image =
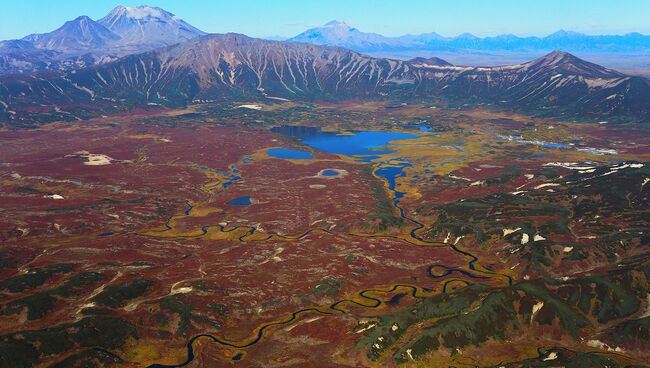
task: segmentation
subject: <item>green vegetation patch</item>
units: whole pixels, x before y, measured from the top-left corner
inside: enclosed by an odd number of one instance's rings
[[[105,306],[113,308],[117,308],[125,306],[128,301],[139,297],[145,294],[149,288],[153,285],[153,281],[144,279],[139,279],[137,280],[129,281],[115,285],[107,286],[101,293],[96,296],[94,300],[97,305]]]
[[[33,289],[42,285],[54,275],[68,273],[74,270],[75,266],[74,264],[56,264],[43,268],[39,268],[33,269],[26,273],[15,276],[0,282],[0,290],[8,290],[13,293],[21,292],[27,290]]]
[[[516,311],[513,305],[513,301],[515,294],[512,290],[503,290],[489,294],[477,303],[481,303],[477,307],[463,313],[457,313],[450,317],[438,320],[433,326],[424,329],[417,338],[406,343],[396,352],[394,357],[397,363],[407,362],[411,356],[416,359],[430,351],[443,347],[452,350],[469,345],[477,345],[486,341],[491,338],[505,339],[515,330],[520,329]]]
[[[327,296],[332,297],[337,295],[341,289],[345,281],[327,276],[320,281],[318,285],[312,289],[312,293],[317,296]]]
[[[87,317],[75,323],[62,325],[40,330],[24,331],[17,333],[0,336],[0,367],[27,368],[37,365],[43,356],[47,357],[58,355],[76,348],[99,348],[109,350],[113,350],[121,348],[129,337],[137,338],[135,326],[123,320],[116,318],[101,318]]]
[[[27,309],[27,316],[28,320],[36,320],[41,318],[54,309],[55,303],[61,298],[68,298],[78,295],[84,290],[95,285],[104,279],[102,273],[92,272],[84,272],[73,276],[67,280],[60,286],[56,288],[42,292],[38,292],[15,300],[0,307],[0,315],[8,315],[19,314],[25,309]],[[39,275],[46,274],[43,271],[39,271]],[[30,279],[32,283],[35,279]]]
[[[208,325],[213,328],[218,329],[222,327],[222,323],[211,318],[201,315],[191,304],[186,295],[182,294],[175,294],[160,299],[160,304],[161,310],[174,313],[179,316],[179,323],[174,334],[178,336],[186,336],[191,322],[193,321]],[[228,309],[224,304],[210,304],[207,308],[210,312],[222,318],[226,318],[228,314]],[[170,320],[165,313],[160,312],[155,317],[156,322],[163,327],[167,326]]]

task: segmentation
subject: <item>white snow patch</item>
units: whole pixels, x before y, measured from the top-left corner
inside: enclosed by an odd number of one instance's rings
[[[533,305],[530,319],[530,323],[532,323],[536,315],[539,311],[544,306],[544,302],[542,301],[541,301]]]
[[[53,194],[51,195],[45,195],[44,198],[47,198],[57,200],[61,200],[66,199],[61,195],[57,194]]]
[[[355,334],[357,334],[362,333],[375,327],[377,325],[375,324],[372,324],[368,325],[368,326],[361,329],[355,332]]]
[[[255,104],[244,104],[236,107],[237,109],[242,108],[256,110],[262,110],[262,106]]]
[[[557,359],[558,356],[557,353],[553,352],[551,352],[547,357],[542,360],[545,361],[549,361]]]
[[[541,184],[533,188],[536,189],[541,189],[547,187],[555,187],[560,186],[560,184],[554,183],[544,183],[546,184]]]
[[[127,17],[134,19],[144,19],[149,17],[156,18],[162,18],[165,16],[160,9],[146,6],[139,6],[137,7],[125,7]]]
[[[409,358],[409,359],[414,360],[415,360],[413,356],[412,355],[412,349],[408,349],[407,348],[406,353]]]

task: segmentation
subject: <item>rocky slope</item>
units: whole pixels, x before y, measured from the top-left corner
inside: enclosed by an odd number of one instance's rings
[[[184,43],[140,54],[128,56],[108,64],[73,71],[60,75],[14,75],[0,78],[0,107],[3,120],[38,120],[44,118],[33,112],[49,115],[45,120],[73,116],[83,105],[92,105],[94,109],[120,109],[128,106],[152,104],[179,106],[206,99],[282,97],[292,99],[389,98],[393,99],[438,98],[466,103],[471,102],[499,105],[511,109],[569,117],[623,117],[628,120],[643,121],[650,113],[650,83],[645,79],[626,75],[585,61],[563,52],[553,52],[541,58],[522,64],[494,67],[459,67],[437,59],[403,61],[370,57],[340,48],[254,39],[239,34],[205,35]]]

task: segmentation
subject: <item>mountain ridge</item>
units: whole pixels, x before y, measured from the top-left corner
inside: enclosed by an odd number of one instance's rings
[[[19,40],[2,41],[6,46],[0,48],[0,74],[6,74],[47,70],[62,71],[83,67],[107,60],[114,60],[119,57],[151,50],[183,42],[206,33],[192,26],[175,15],[160,8],[147,6],[127,7],[119,5],[105,16],[96,21],[86,16],[81,16],[66,22],[60,27],[48,33],[28,35]],[[24,49],[30,48],[37,50],[25,55],[19,53],[19,41]],[[86,60],[82,64],[77,63],[80,58]]]
[[[472,50],[495,51],[541,51],[548,52],[559,49],[575,52],[580,51],[604,51],[613,52],[650,50],[650,36],[635,32],[622,35],[588,35],[572,31],[560,30],[543,37],[522,37],[510,34],[482,37],[478,37],[470,33],[465,33],[452,37],[446,37],[436,33],[410,34],[393,37],[372,33],[366,33],[344,23],[347,27],[349,33],[343,33],[344,27],[338,27],[338,37],[332,37],[327,26],[311,28],[293,37],[288,38],[288,42],[308,42],[323,45],[339,46],[362,52],[379,52],[413,50],[428,51]],[[339,24],[343,22],[332,21],[327,24]]]
[[[647,79],[628,76],[583,60],[564,52],[554,52],[526,63],[493,67],[462,67],[439,61],[435,64],[370,57],[343,48],[257,39],[231,33],[202,36],[183,43],[125,57],[114,62],[67,72],[60,76],[9,76],[0,78],[0,115],[6,120],[16,121],[34,119],[30,111],[47,111],[49,118],[69,118],[83,105],[101,111],[153,104],[172,107],[185,106],[199,100],[214,100],[259,99],[271,96],[299,100],[363,98],[443,100],[496,105],[505,108],[567,118],[582,117],[597,118],[617,116],[636,121],[646,121],[650,114],[650,83]]]

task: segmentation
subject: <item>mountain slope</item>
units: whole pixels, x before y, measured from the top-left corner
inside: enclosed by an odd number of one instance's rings
[[[0,78],[0,108],[4,107],[4,118],[14,120],[33,119],[29,111],[46,111],[50,115],[57,109],[73,113],[85,105],[101,110],[151,103],[173,106],[182,106],[196,100],[247,98],[252,99],[272,96],[293,99],[396,98],[440,98],[456,101],[490,103],[512,109],[570,117],[622,117],[637,121],[647,119],[650,114],[650,85],[647,79],[626,76],[618,72],[589,63],[563,52],[555,52],[527,63],[496,67],[458,67],[436,59],[426,63],[421,60],[403,61],[369,57],[341,48],[262,40],[235,34],[203,36],[184,43],[141,54],[128,56],[113,63],[74,71],[61,76],[13,76]]]
[[[52,32],[44,34],[34,34],[23,38],[23,41],[31,42],[34,47],[41,49],[55,50],[64,52],[67,51],[72,51],[76,52],[90,50],[105,47],[113,41],[120,39],[120,36],[113,33],[105,27],[86,16],[81,16],[73,20],[66,22],[64,25]]]
[[[150,50],[179,43],[205,34],[171,13],[159,8],[143,6],[135,7],[118,6],[99,21],[95,21],[86,16],[82,16],[67,22],[59,28],[49,33],[28,35],[21,40],[0,41],[0,74],[7,74],[48,70],[63,71],[114,60],[118,57]]]

